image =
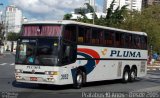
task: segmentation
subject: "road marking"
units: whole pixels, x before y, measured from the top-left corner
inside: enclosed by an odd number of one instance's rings
[[[8,63],[4,63],[0,64],[1,65],[3,66],[7,64]]]
[[[131,91],[134,92],[153,92],[160,91],[160,86],[153,86],[155,87],[150,87],[142,89],[137,90],[135,91]]]
[[[155,70],[157,69],[153,69],[151,70]]]
[[[11,65],[12,66],[16,64],[14,63],[13,63],[9,65]]]

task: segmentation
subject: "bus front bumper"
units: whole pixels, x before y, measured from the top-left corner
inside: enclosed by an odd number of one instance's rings
[[[17,82],[29,83],[42,84],[48,84],[61,85],[61,82],[60,84],[58,76],[52,75],[41,75],[27,74],[19,73],[15,73],[15,78]]]

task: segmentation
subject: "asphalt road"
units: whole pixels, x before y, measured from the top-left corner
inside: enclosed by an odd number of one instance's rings
[[[71,85],[57,86],[46,85],[43,87],[39,87],[38,85],[34,84],[28,84],[16,83],[14,77],[14,55],[6,52],[4,56],[0,56],[0,98],[83,98],[89,98],[93,97],[98,98],[108,98],[112,97],[117,98],[124,97],[123,94],[126,97],[139,98],[137,97],[142,98],[144,94],[146,97],[148,94],[148,98],[159,98],[160,96],[160,71],[158,70],[155,71],[149,70],[147,75],[145,77],[137,79],[137,81],[130,83],[124,84],[120,82],[120,80],[105,81],[88,83],[86,86],[80,89],[73,89]],[[141,95],[130,94],[134,92],[135,92]]]

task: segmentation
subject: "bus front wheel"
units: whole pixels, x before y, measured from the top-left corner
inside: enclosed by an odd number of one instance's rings
[[[80,70],[78,70],[76,76],[74,84],[73,83],[74,88],[79,89],[82,87],[83,83],[84,79],[83,81],[84,77],[84,72]]]

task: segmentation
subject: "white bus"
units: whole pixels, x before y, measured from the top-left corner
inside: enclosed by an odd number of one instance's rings
[[[17,82],[44,84],[62,85],[69,84],[73,84],[75,88],[81,88],[82,85],[87,82],[107,80],[120,79],[124,82],[133,81],[138,77],[142,77],[146,75],[147,67],[147,34],[143,32],[130,31],[119,29],[101,26],[83,23],[72,21],[67,21],[64,20],[60,21],[42,21],[30,22],[23,24],[21,31],[21,35],[18,40],[15,63],[15,77]]]

